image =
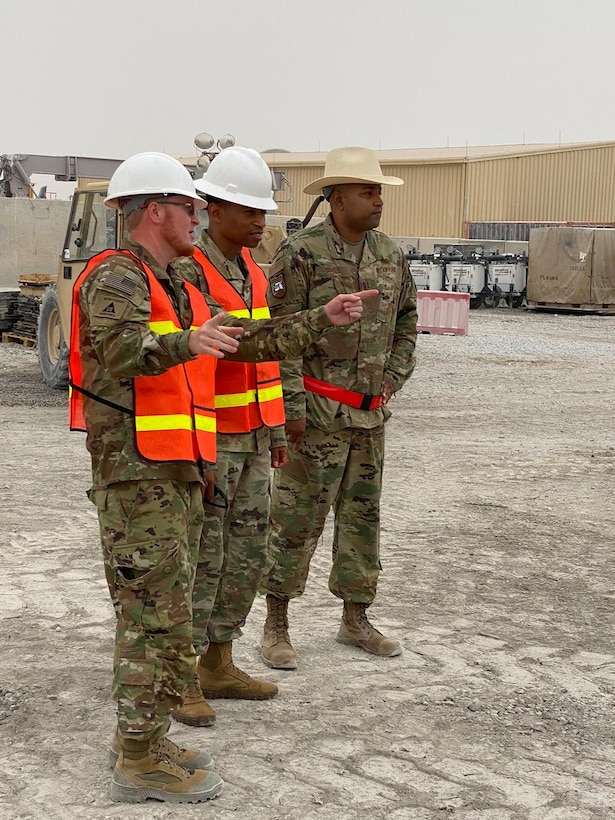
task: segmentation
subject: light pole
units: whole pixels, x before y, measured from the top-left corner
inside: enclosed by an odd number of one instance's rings
[[[195,177],[202,177],[206,171],[214,157],[223,150],[235,145],[235,137],[231,134],[226,134],[217,140],[210,134],[206,132],[198,133],[194,140],[194,146],[197,152],[197,157]]]

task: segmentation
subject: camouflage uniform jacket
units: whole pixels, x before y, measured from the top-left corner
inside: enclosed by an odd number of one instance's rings
[[[252,293],[251,281],[242,258],[239,256],[234,260],[227,259],[207,233],[203,231],[195,244],[200,249],[219,272],[233,287],[247,305],[251,307]],[[260,452],[275,447],[286,446],[286,439],[283,426],[272,428],[264,426],[248,433],[226,434],[217,433],[217,445],[219,449],[229,452]],[[212,300],[208,288],[208,284],[200,270],[200,266],[192,260],[185,258],[173,263],[176,270],[189,282],[202,291],[214,313],[219,309],[219,305]]]
[[[286,418],[292,420],[307,417],[309,423],[328,433],[345,428],[372,428],[382,425],[391,414],[387,407],[375,410],[356,409],[304,390],[302,374],[363,394],[380,395],[387,376],[397,392],[414,370],[417,314],[415,286],[402,251],[389,237],[378,231],[368,231],[360,264],[345,247],[329,216],[321,224],[298,232],[283,242],[276,253],[270,271],[268,297],[272,316],[278,316],[324,304],[338,293],[376,288],[381,295],[365,301],[362,319],[353,325],[333,329],[309,348],[301,359],[284,362],[281,366],[283,381]]]

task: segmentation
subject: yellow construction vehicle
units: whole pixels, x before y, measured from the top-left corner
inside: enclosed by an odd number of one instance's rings
[[[70,338],[70,322],[73,285],[90,258],[105,249],[117,247],[121,234],[121,222],[116,211],[103,205],[108,183],[104,181],[90,184],[74,193],[56,283],[49,286],[45,292],[41,302],[37,338],[41,373],[45,383],[54,388],[66,388],[68,384],[68,346],[66,340]]]

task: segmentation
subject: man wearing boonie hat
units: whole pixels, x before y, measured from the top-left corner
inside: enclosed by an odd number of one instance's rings
[[[271,266],[268,297],[272,317],[323,304],[335,294],[360,287],[377,289],[381,297],[367,301],[360,321],[353,326],[333,329],[310,347],[302,358],[281,364],[286,418],[286,432],[290,450],[288,464],[276,472],[273,480],[268,561],[259,591],[266,595],[267,615],[261,645],[262,658],[269,667],[295,670],[298,659],[288,633],[288,600],[303,594],[311,560],[330,508],[336,513],[329,590],[344,602],[338,641],[387,658],[401,653],[399,642],[382,634],[368,620],[366,610],[374,601],[380,568],[379,529],[385,422],[391,415],[386,403],[411,375],[415,365],[416,318],[416,290],[401,248],[377,229],[383,212],[382,187],[404,184],[400,178],[383,174],[374,151],[363,147],[335,148],[327,155],[324,175],[304,188],[306,194],[319,194],[330,203],[331,211],[324,222],[291,235],[279,248]]]

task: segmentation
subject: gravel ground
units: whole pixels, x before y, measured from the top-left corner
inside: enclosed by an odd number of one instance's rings
[[[109,801],[106,750],[113,724],[113,704],[109,701],[114,621],[103,577],[94,511],[85,496],[90,470],[82,436],[66,431],[66,395],[46,389],[39,378],[35,351],[0,343],[0,518],[3,577],[0,601],[3,650],[0,662],[0,817],[9,820],[231,818],[250,820],[556,820],[611,820],[615,815],[615,648],[612,637],[615,584],[613,537],[615,470],[615,317],[540,314],[500,309],[472,312],[468,337],[419,336],[417,373],[392,403],[394,415],[388,426],[382,530],[382,573],[378,598],[369,614],[378,627],[402,641],[403,655],[382,660],[334,642],[341,606],[327,591],[331,530],[328,526],[316,554],[306,594],[290,605],[291,634],[299,656],[299,670],[288,673],[264,668],[256,646],[264,615],[264,601],[258,598],[234,654],[245,670],[279,683],[280,696],[264,703],[214,701],[218,723],[204,730],[173,726],[172,736],[211,751],[227,787],[212,805],[174,807],[157,803],[129,807]]]

